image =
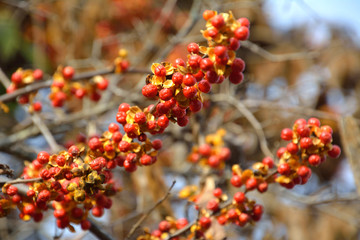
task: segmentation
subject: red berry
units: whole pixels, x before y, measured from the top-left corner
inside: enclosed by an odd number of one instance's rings
[[[183,66],[184,68],[185,64],[185,61],[183,59],[179,58],[175,59],[175,67],[179,66]]]
[[[20,96],[19,95],[18,100],[19,104],[27,104],[29,101],[29,95],[25,94]]]
[[[224,161],[228,160],[231,156],[231,152],[229,148],[225,147],[221,148],[219,153],[218,156],[220,159],[220,160]]]
[[[29,205],[25,205],[23,209],[24,214],[28,215],[32,215],[34,214],[36,209],[34,205],[32,204],[27,204]]]
[[[321,157],[320,156],[316,154],[312,154],[308,159],[309,164],[313,166],[317,166],[320,165],[321,161]]]
[[[319,137],[322,143],[327,144],[331,142],[332,141],[332,137],[331,133],[327,132],[328,131],[325,131],[321,132],[321,133]]]
[[[154,139],[156,140],[152,141],[152,147],[156,150],[158,150],[162,148],[162,141],[159,139]]]
[[[108,127],[109,132],[113,133],[119,131],[119,126],[115,123],[110,123]]]
[[[142,93],[145,97],[152,98],[156,97],[157,93],[158,90],[156,85],[150,84],[145,85],[142,89]]]
[[[199,221],[199,223],[202,228],[207,229],[211,226],[211,219],[207,217],[201,217]]]
[[[188,225],[188,220],[185,218],[181,218],[177,220],[176,223],[176,227],[177,229],[181,229]]]
[[[307,123],[307,121],[306,120],[301,118],[302,119],[297,119],[294,124],[299,126],[302,125],[306,125]]]
[[[122,152],[128,152],[130,150],[131,146],[132,145],[128,142],[124,141],[120,141],[120,143],[118,145],[119,150]]]
[[[267,182],[263,182],[259,184],[258,183],[257,190],[261,193],[266,192],[268,188],[268,183]]]
[[[160,89],[159,95],[160,99],[164,101],[166,101],[170,100],[173,96],[173,91],[169,88],[165,88],[161,90]]]
[[[289,143],[288,143],[287,147],[287,151],[291,154],[296,154],[298,151],[298,145],[292,142],[291,142]]]
[[[220,160],[218,156],[214,155],[212,156],[210,156],[208,160],[208,162],[209,166],[213,168],[217,168],[220,164]]]
[[[198,55],[192,54],[194,55],[190,55],[188,59],[188,64],[191,68],[196,69],[200,67],[200,62],[202,58]]]
[[[257,186],[257,182],[256,178],[250,177],[252,178],[250,178],[247,180],[245,185],[247,190],[250,190],[248,191],[255,189]]]
[[[264,158],[263,158],[262,162],[263,164],[268,166],[269,170],[271,168],[273,168],[274,164],[274,160],[270,157],[266,157]]]
[[[199,53],[199,46],[198,44],[193,42],[193,43],[188,44],[187,49],[189,53],[193,53],[195,54]]]
[[[211,154],[211,146],[208,144],[204,144],[200,146],[198,150],[200,154],[206,157],[210,156]]]
[[[72,145],[68,150],[68,153],[73,157],[77,157],[79,155],[80,151],[80,150],[76,145]]]
[[[189,104],[189,107],[191,111],[195,113],[196,112],[200,111],[203,105],[201,101],[197,99],[193,100],[191,100]]]
[[[235,201],[239,204],[241,204],[245,202],[246,196],[245,198],[245,193],[243,192],[237,192],[233,195],[235,196],[233,197]]]
[[[43,77],[43,71],[39,69],[35,69],[33,72],[33,74],[32,74],[35,80],[41,80]]]
[[[278,149],[277,153],[277,157],[279,158],[283,157],[281,156],[288,150],[284,147],[282,147]]]
[[[18,84],[22,83],[22,73],[21,71],[17,71],[13,73],[11,77],[11,80],[14,84]]]
[[[182,127],[186,126],[187,125],[189,121],[189,117],[187,116],[183,116],[185,117],[178,117],[177,120],[177,124]]]
[[[218,198],[221,197],[222,193],[222,189],[221,188],[217,188],[213,190],[213,195]]]
[[[84,230],[85,231],[90,229],[91,227],[91,222],[88,220],[85,220],[81,221],[81,226],[82,230]]]
[[[54,210],[54,213],[53,214],[55,218],[61,218],[65,217],[67,213],[66,213],[65,209],[62,208]]]
[[[312,145],[313,147],[312,139],[308,137],[303,137],[305,138],[301,138],[300,141],[300,147],[303,149],[307,149],[311,147]]]
[[[127,114],[125,112],[121,111],[119,111],[116,116],[116,121],[119,123],[125,125],[123,124],[127,124],[126,123]]]
[[[203,13],[203,17],[206,21],[210,19],[214,16],[215,16],[215,11],[211,10],[205,10]]]
[[[94,137],[90,139],[88,143],[89,148],[92,150],[96,150],[102,147],[102,144],[98,137]]]
[[[316,118],[311,118],[309,119],[308,120],[308,125],[313,126],[320,127],[320,120]]]
[[[208,58],[203,58],[202,60],[201,58],[200,65],[201,70],[206,71],[212,70],[213,68],[213,62]]]
[[[227,215],[228,219],[235,220],[237,217],[238,219],[238,214],[236,210],[234,209],[229,209],[227,213]]]
[[[310,135],[310,128],[306,125],[299,125],[296,130],[300,137],[309,137]]]
[[[44,215],[40,212],[36,213],[34,213],[33,218],[35,222],[40,222],[42,220],[43,216]]]
[[[34,111],[36,112],[40,112],[42,110],[42,106],[41,102],[34,102],[32,105]]]
[[[184,87],[183,90],[183,94],[186,98],[190,99],[196,96],[197,92],[197,89],[193,86],[186,86],[188,87]]]
[[[219,79],[219,77],[216,72],[211,70],[212,71],[207,71],[205,75],[205,77],[209,83],[217,83]]]
[[[141,164],[146,166],[147,165],[151,165],[152,163],[152,157],[146,154],[145,154],[140,158],[140,162]]]
[[[220,215],[217,219],[218,223],[221,225],[225,225],[227,221],[227,217],[224,215]]]
[[[13,196],[18,193],[18,188],[12,185],[11,185],[6,189],[6,193],[10,196]]]
[[[211,23],[215,28],[219,29],[225,25],[225,21],[222,15],[217,15],[213,17],[211,21]]]
[[[40,202],[38,201],[42,202],[46,202],[50,199],[50,195],[51,195],[49,191],[45,189],[46,190],[42,190],[38,195],[37,201]]]
[[[27,191],[27,196],[30,197],[31,197],[35,196],[36,192],[34,190],[30,189]]]
[[[101,77],[101,79],[96,83],[96,87],[100,90],[106,90],[109,84],[109,80],[105,78]]]
[[[192,74],[187,74],[183,77],[183,81],[184,85],[188,86],[192,86],[195,85],[196,81],[195,77],[192,76]]]
[[[235,51],[239,49],[240,45],[240,41],[237,38],[233,37],[229,39],[229,47],[228,45],[229,50]]]
[[[215,38],[217,36],[218,32],[218,30],[214,28],[215,29],[211,29],[207,30],[207,35],[212,38]]]
[[[206,206],[206,208],[212,211],[217,211],[219,208],[219,204],[217,200],[216,199],[213,199],[209,200]]]
[[[99,206],[95,206],[92,210],[92,212],[93,216],[97,217],[101,217],[104,213],[104,208]]]
[[[193,75],[198,83],[200,81],[203,79],[204,75],[204,74],[200,69],[198,72],[193,74]]]
[[[224,46],[219,45],[221,46],[217,46],[214,48],[214,52],[216,56],[221,57],[226,56],[227,54],[227,48]]]
[[[243,73],[241,72],[237,72],[233,71],[233,73],[232,71],[229,77],[230,82],[234,84],[239,84],[243,81],[244,77]]]
[[[240,176],[236,175],[233,175],[230,180],[231,184],[236,187],[240,187],[242,185],[242,181]]]
[[[147,119],[146,120],[146,116],[144,112],[137,112],[134,117],[134,121],[137,123],[141,125],[142,124],[146,123]]]
[[[236,29],[234,33],[236,38],[241,41],[244,41],[248,39],[249,37],[249,30],[248,28],[244,26],[240,26],[240,27]]]
[[[50,156],[47,152],[43,151],[42,151],[40,152],[39,152],[37,156],[37,160],[38,160],[40,164],[44,164],[48,163]]]
[[[292,140],[293,136],[293,132],[290,128],[286,128],[282,130],[281,133],[281,138],[286,141],[288,141]]]
[[[341,150],[339,146],[335,145],[333,145],[332,149],[328,151],[328,155],[333,158],[338,158],[340,156],[341,152]]]
[[[211,84],[206,80],[202,80],[198,83],[198,87],[201,92],[206,93],[210,92],[211,88]]]
[[[169,119],[165,116],[167,115],[163,115],[159,117],[157,121],[157,124],[162,128],[166,128],[169,124]]]
[[[118,110],[120,112],[125,112],[125,113],[130,109],[130,105],[126,103],[123,103],[119,105]]]
[[[175,72],[172,77],[172,79],[173,83],[177,85],[181,85],[183,81],[183,75],[179,72]]]
[[[331,134],[333,133],[333,131],[331,127],[327,125],[325,125],[321,127],[321,131],[323,132],[327,132]]]
[[[73,67],[69,66],[68,66],[64,68],[63,67],[62,73],[64,77],[64,78],[68,79],[72,79],[74,75],[75,71]]]
[[[246,213],[241,213],[239,216],[239,221],[241,226],[243,226],[250,220],[250,216]]]
[[[155,67],[154,74],[159,77],[165,77],[166,75],[166,70],[164,66],[163,65],[159,65]]]
[[[10,84],[6,90],[7,93],[11,93],[15,91],[17,89],[15,85],[16,84]]]
[[[158,227],[161,232],[168,232],[170,230],[171,226],[171,225],[168,221],[164,220],[160,222]]]
[[[242,17],[244,18],[239,18],[237,21],[239,22],[241,26],[244,26],[248,28],[250,27],[250,21],[246,18]]]
[[[290,175],[291,171],[291,169],[289,165],[289,164],[286,163],[282,163],[278,165],[277,171],[282,175]]]
[[[307,178],[311,176],[311,169],[306,166],[300,166],[297,171],[297,174],[302,178]]]

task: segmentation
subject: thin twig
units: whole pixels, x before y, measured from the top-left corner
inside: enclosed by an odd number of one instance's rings
[[[243,43],[242,41],[242,46],[259,55],[270,61],[275,62],[287,61],[294,60],[313,58],[319,56],[319,52],[300,52],[296,53],[278,54],[273,54],[264,49],[257,45],[249,41],[244,41]]]
[[[268,156],[273,157],[273,155],[271,151],[268,146],[264,131],[263,130],[261,125],[257,119],[255,117],[246,107],[246,106],[232,96],[231,95],[219,94],[214,94],[212,98],[212,101],[220,101],[227,102],[232,105],[240,112],[241,112],[244,116],[250,123],[253,127],[259,139],[260,145],[260,147],[265,156]]]
[[[21,178],[9,181],[0,181],[0,184],[10,184],[12,185],[25,183],[36,182],[42,181],[42,178],[40,177],[37,178],[25,179],[23,179]]]
[[[109,233],[104,232],[95,222],[90,219],[88,220],[91,222],[91,226],[89,230],[89,231],[99,239],[104,240],[113,240],[113,239],[109,234]]]
[[[130,238],[134,233],[136,230],[149,215],[165,200],[166,200],[169,195],[170,195],[171,191],[174,186],[176,182],[176,180],[175,179],[172,183],[172,184],[165,195],[164,195],[162,199],[161,199],[151,208],[135,223],[128,234],[125,239],[130,239]]]

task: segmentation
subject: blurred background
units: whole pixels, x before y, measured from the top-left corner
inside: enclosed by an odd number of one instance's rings
[[[143,168],[130,175],[118,169],[116,175],[124,190],[115,197],[113,206],[102,218],[96,219],[101,227],[116,239],[122,239],[144,211],[150,207],[165,194],[173,179],[177,180],[172,196],[152,214],[144,224],[153,229],[164,216],[196,218],[196,212],[183,200],[178,200],[176,193],[186,185],[199,183],[201,168],[190,164],[185,159],[196,141],[194,129],[199,129],[197,134],[206,135],[221,127],[227,130],[226,143],[232,150],[232,157],[224,176],[214,176],[215,182],[221,185],[229,193],[236,192],[224,179],[230,168],[230,164],[239,163],[244,168],[265,157],[261,148],[259,131],[263,133],[270,151],[274,154],[279,146],[285,145],[280,138],[281,129],[292,125],[297,118],[318,117],[321,121],[334,129],[334,142],[342,147],[343,153],[339,159],[329,159],[316,170],[308,184],[288,190],[272,185],[266,194],[249,194],[265,206],[265,217],[255,225],[242,228],[228,226],[222,230],[228,234],[228,239],[360,239],[360,208],[357,190],[360,186],[359,169],[360,141],[359,137],[360,99],[360,2],[355,0],[273,0],[235,1],[205,0],[201,1],[179,0],[158,1],[144,0],[48,0],[18,1],[0,0],[0,69],[9,77],[18,68],[41,68],[45,73],[46,78],[50,78],[58,65],[71,65],[79,72],[108,68],[122,47],[128,50],[131,66],[141,69],[149,69],[152,63],[166,60],[172,62],[178,57],[187,58],[186,45],[191,42],[206,44],[200,33],[206,23],[201,16],[203,10],[232,11],[236,18],[247,17],[251,23],[250,40],[243,42],[236,55],[246,61],[245,81],[237,86],[227,83],[214,87],[206,109],[193,117],[191,126],[184,128],[172,125],[162,137],[166,145],[156,165],[148,168]],[[118,104],[125,102],[146,106],[151,102],[146,102],[140,91],[145,82],[146,75],[142,74],[109,75],[110,86],[97,103],[87,100],[70,102],[61,109],[53,109],[48,99],[49,89],[41,89],[36,97],[43,103],[41,122],[49,128],[56,142],[64,147],[76,142],[79,134],[89,136],[102,133],[110,122],[114,122]],[[0,163],[8,164],[19,177],[25,161],[32,161],[38,151],[49,149],[48,143],[24,108],[14,102],[8,103],[10,114],[0,113]],[[0,219],[0,239],[96,239],[92,234],[80,230],[75,234],[57,229],[51,211],[41,224],[20,221],[15,210],[9,217]],[[221,96],[229,94],[240,102],[255,118],[257,125]],[[6,93],[5,86],[0,86],[1,95]],[[261,126],[260,130],[253,126]]]

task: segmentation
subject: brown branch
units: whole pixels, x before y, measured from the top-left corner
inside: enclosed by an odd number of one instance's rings
[[[134,233],[136,230],[149,215],[165,200],[166,200],[169,195],[170,195],[171,191],[174,186],[176,182],[176,180],[175,179],[172,183],[172,184],[165,195],[164,195],[162,199],[158,200],[158,202],[143,215],[133,226],[128,234],[125,239],[130,239],[130,238]]]
[[[26,183],[35,182],[39,182],[43,180],[41,177],[37,177],[39,178],[23,179],[21,178],[13,180],[6,180],[0,181],[0,184],[10,184],[12,185]]]
[[[113,240],[112,236],[111,238],[109,234],[109,233],[104,232],[95,222],[90,219],[87,219],[91,222],[91,226],[89,230],[89,231],[99,239],[104,240]]]
[[[15,98],[20,95],[25,94],[36,91],[40,89],[49,87],[52,85],[53,79],[49,79],[41,82],[37,82],[26,86],[15,91],[11,93],[5,94],[0,96],[0,102],[4,102],[9,101]],[[77,81],[90,78],[95,76],[100,75],[114,74],[114,68],[110,68],[108,69],[102,69],[93,71],[85,72],[77,74],[73,77],[72,81]],[[123,74],[138,74],[136,73],[145,74],[149,74],[151,73],[147,70],[141,69],[131,68],[125,72],[120,73]]]

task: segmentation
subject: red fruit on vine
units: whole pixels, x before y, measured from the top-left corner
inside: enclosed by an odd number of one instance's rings
[[[211,10],[205,10],[203,13],[203,17],[206,21],[210,19],[215,16],[215,11]]]
[[[222,189],[221,188],[217,188],[213,190],[213,195],[218,198],[221,197],[222,193]]]
[[[247,40],[249,37],[249,31],[248,27],[242,26],[241,26],[234,31],[235,36],[238,40],[243,41]]]
[[[242,181],[240,176],[236,175],[233,175],[230,180],[231,184],[236,187],[240,187],[242,185]]]
[[[63,68],[62,73],[64,77],[64,78],[68,79],[72,79],[75,73],[75,72],[74,68],[70,66],[67,66]]]
[[[29,103],[29,95],[27,94],[26,94],[19,96],[18,99],[19,104],[25,104]]]
[[[255,204],[253,208],[253,214],[256,215],[261,216],[263,213],[263,206],[259,204]]]
[[[179,66],[183,66],[184,68],[185,64],[185,61],[183,59],[179,58],[175,59],[175,65],[174,63],[175,67]]]
[[[146,117],[145,113],[143,112],[137,112],[134,117],[134,121],[139,124],[142,125],[140,124],[145,124],[147,120]],[[127,125],[126,123],[125,127]]]
[[[102,144],[98,137],[94,137],[90,139],[88,143],[89,148],[92,150],[96,150],[102,147]]]
[[[209,200],[206,206],[206,208],[212,211],[217,211],[219,208],[219,203],[216,199],[212,199],[210,200]]]
[[[239,220],[240,226],[244,226],[250,219],[250,218],[249,214],[245,213],[241,213],[239,216]]]
[[[156,237],[160,238],[162,233],[160,230],[156,229],[157,230],[153,230],[151,233],[151,235]]]
[[[189,108],[191,111],[195,113],[201,110],[203,106],[202,102],[200,100],[196,99],[195,100],[191,100],[189,104]]]
[[[281,163],[280,165],[279,163],[277,170],[281,175],[286,175],[284,176],[290,175],[291,171],[291,169],[289,165],[290,164],[285,163]]]
[[[202,228],[207,229],[211,226],[211,219],[207,217],[205,217],[204,216],[200,218],[199,223]]]
[[[246,199],[245,194],[244,192],[237,192],[233,195],[235,196],[233,197],[237,204],[241,204],[245,202]]]
[[[118,110],[120,112],[124,112],[125,113],[130,109],[130,105],[126,103],[123,103],[119,105]]]
[[[21,71],[17,71],[13,73],[11,77],[11,80],[15,85],[18,84],[22,83],[22,73]]]
[[[152,84],[149,84],[145,85],[142,89],[142,93],[145,97],[152,98],[156,97],[156,96],[158,92],[157,86]]]
[[[239,22],[241,26],[244,26],[248,28],[250,27],[250,22],[247,18],[243,17],[244,18],[239,18],[237,21]]]
[[[162,141],[159,139],[154,139],[156,140],[152,141],[152,147],[156,150],[158,150],[162,148]]]
[[[301,138],[300,141],[300,147],[303,149],[307,149],[313,146],[312,139],[308,137],[303,137],[305,138]]]
[[[146,165],[151,165],[152,163],[152,157],[146,154],[144,154],[140,159],[140,163],[143,165],[148,166]]]
[[[268,188],[268,183],[266,182],[262,182],[258,184],[257,189],[260,193],[266,192]]]
[[[41,102],[34,102],[32,105],[34,111],[36,112],[40,112],[42,110],[42,106]]]
[[[217,36],[218,32],[219,31],[215,28],[211,29],[210,28],[207,32],[207,35],[212,38],[215,38]]]
[[[217,219],[218,223],[221,225],[225,225],[227,221],[227,217],[224,215],[220,215]]]
[[[302,138],[311,136],[310,135],[310,128],[306,125],[299,125],[296,130],[299,135]]]
[[[101,217],[104,213],[104,208],[99,206],[95,206],[92,210],[92,212],[93,216],[97,217]]]
[[[219,77],[215,71],[211,70],[212,71],[207,71],[205,75],[205,77],[208,82],[213,84],[218,82],[219,78]]]
[[[77,99],[82,99],[86,94],[86,90],[82,88],[77,88],[79,89],[76,89],[75,93],[75,97],[79,98]]]
[[[333,145],[331,150],[330,150],[327,152],[330,157],[334,158],[338,158],[340,156],[341,152],[341,150],[339,146],[337,145]]]
[[[81,226],[82,230],[84,230],[85,231],[90,229],[91,227],[91,222],[88,220],[85,220],[81,221]]]
[[[166,70],[164,66],[162,65],[157,65],[155,68],[154,73],[156,76],[161,77],[165,77],[166,75]]]
[[[202,144],[201,147],[200,145],[198,150],[200,154],[206,157],[210,156],[211,154],[211,146],[208,144]]]
[[[179,72],[175,72],[172,76],[172,80],[175,85],[181,85],[183,82],[183,75]]]
[[[116,116],[116,121],[119,123],[125,125],[123,124],[127,124],[126,123],[127,114],[125,112],[121,111],[119,111]]]
[[[48,163],[50,157],[49,153],[45,152],[46,151],[43,151],[39,152],[37,156],[37,160],[38,160],[40,164],[44,164]]]
[[[288,142],[286,149],[287,147],[287,151],[291,154],[296,154],[298,151],[299,150],[298,145],[292,142],[290,142],[289,144]]]
[[[192,74],[187,74],[183,77],[183,81],[184,85],[189,86],[194,86],[196,82],[195,76],[194,78]]]
[[[231,156],[231,152],[229,148],[225,147],[221,148],[219,153],[218,156],[220,159],[220,160],[224,161],[228,160]]]
[[[62,155],[58,155],[55,160],[57,165],[61,167],[65,165],[66,161],[65,157]]]
[[[317,166],[320,165],[321,161],[321,157],[320,156],[316,154],[312,154],[308,159],[309,164],[313,166]]]
[[[186,98],[190,99],[196,96],[197,92],[197,89],[193,86],[187,86],[183,88],[183,94]]]
[[[214,16],[211,20],[211,22],[212,26],[213,26],[218,29],[219,29],[225,25],[225,21],[222,15],[218,15]]]
[[[80,150],[76,145],[72,145],[68,150],[68,152],[72,157],[76,157],[80,154]]]
[[[160,222],[158,227],[161,232],[168,232],[170,230],[171,226],[171,225],[168,221],[164,220]]]
[[[286,140],[284,141],[288,141],[292,140],[293,136],[293,132],[290,128],[286,128],[282,130],[281,133],[281,139]]]
[[[107,88],[109,84],[109,80],[105,78],[101,78],[96,84],[97,89],[102,90],[102,91],[107,89]]]
[[[228,219],[233,220],[237,219],[239,215],[238,214],[236,210],[234,209],[229,209],[227,213],[227,215]]]
[[[188,64],[191,68],[196,69],[200,67],[200,62],[202,58],[198,55],[195,54],[191,55],[188,57]]]
[[[245,184],[247,190],[249,191],[255,189],[257,186],[257,182],[256,178],[252,177],[248,179]]]
[[[62,208],[54,210],[54,213],[53,214],[55,218],[61,218],[65,217],[67,213],[66,213],[65,209]]]
[[[7,93],[11,93],[15,91],[17,89],[15,85],[16,84],[11,84],[7,87],[6,91]]]
[[[36,193],[34,190],[30,189],[29,189],[26,194],[28,197],[34,197]]]
[[[120,62],[120,66],[122,71],[126,71],[129,67],[130,65],[129,61],[125,60],[123,60]]]
[[[216,46],[214,49],[214,54],[219,57],[222,57],[227,55],[227,48],[224,46],[223,46],[219,45],[221,46]]]
[[[309,118],[307,123],[309,124],[307,125],[313,126],[320,127],[320,120],[316,118]]]
[[[166,115],[163,115],[159,117],[157,121],[158,126],[160,126],[162,128],[166,128],[169,124],[169,120]]]
[[[177,229],[181,229],[187,226],[188,224],[188,220],[185,218],[181,218],[177,220],[176,223],[176,227]]]
[[[299,119],[297,119],[294,124],[294,125],[298,125],[298,126],[302,125],[306,125],[307,123],[307,121],[305,119],[301,118]]]
[[[230,75],[229,78],[230,82],[234,84],[239,84],[243,81],[244,77],[243,73],[241,72],[237,72],[233,71]]]
[[[189,117],[187,116],[183,116],[185,117],[178,117],[177,120],[177,124],[181,127],[183,127],[187,125],[189,121]]]
[[[198,87],[201,92],[205,93],[209,93],[211,90],[211,84],[206,80],[202,80],[198,83]]]
[[[233,37],[232,36],[229,40],[229,42],[228,49],[234,51],[238,50],[240,46],[240,42],[237,38]]]
[[[44,215],[40,212],[36,212],[38,213],[34,213],[33,218],[35,222],[40,222],[42,220],[43,216]]]
[[[193,43],[188,44],[187,49],[189,53],[193,53],[195,54],[199,53],[199,45],[197,43],[191,42]]]
[[[13,196],[18,193],[18,188],[12,185],[11,185],[6,189],[6,193],[10,196]]]
[[[284,147],[282,147],[278,149],[277,153],[277,157],[279,158],[283,157],[281,156],[288,150]]]
[[[217,168],[220,164],[220,160],[218,156],[214,155],[212,156],[210,156],[208,160],[208,162],[209,166],[213,168]]]
[[[331,142],[332,141],[332,137],[331,133],[327,132],[328,131],[325,131],[321,132],[321,133],[319,137],[321,141],[323,144],[327,144]]]
[[[165,88],[161,90],[160,89],[159,95],[160,99],[164,101],[168,101],[168,100],[172,99],[173,95],[173,91],[169,88]]]
[[[302,178],[307,178],[311,176],[311,169],[309,167],[302,165],[304,166],[300,166],[297,171],[297,174]]]
[[[201,58],[200,65],[201,70],[206,71],[212,70],[214,66],[213,67],[213,62],[208,58],[203,58],[202,60]]]
[[[47,202],[50,198],[50,191],[49,191],[45,189],[46,190],[42,190],[38,195],[37,200],[39,202]]]
[[[34,214],[36,209],[34,205],[30,203],[30,204],[24,206],[23,210],[24,214],[29,215],[30,215],[30,216]]]
[[[274,164],[274,160],[270,157],[267,157],[263,158],[262,162],[263,164],[268,166],[269,169],[273,168]]]
[[[327,125],[325,125],[320,128],[321,132],[327,132],[331,134],[333,133],[333,129],[329,126]]]
[[[137,165],[135,163],[127,161],[128,160],[125,160],[123,166],[124,164],[124,169],[128,172],[132,172],[136,171],[137,167]]]
[[[110,123],[108,127],[109,132],[114,133],[118,131],[120,130],[118,129],[120,129],[118,124],[114,123]]]

